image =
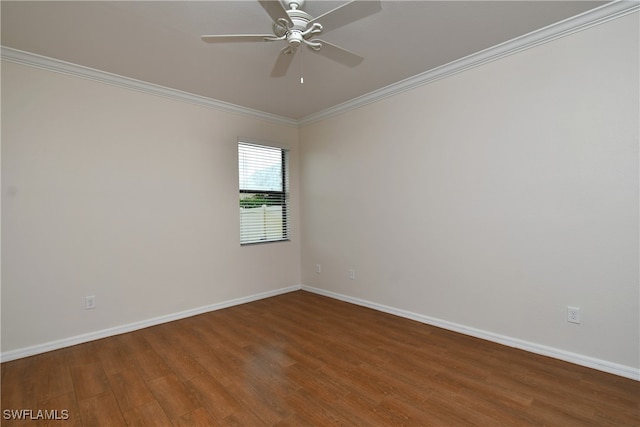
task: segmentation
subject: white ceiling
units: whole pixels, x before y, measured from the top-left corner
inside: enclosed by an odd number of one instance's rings
[[[381,12],[324,34],[322,38],[363,56],[365,60],[355,68],[349,68],[304,49],[296,56],[287,76],[278,78],[270,77],[271,69],[284,42],[209,44],[200,39],[201,34],[271,33],[271,19],[256,0],[237,1],[69,1],[1,1],[2,45],[238,105],[297,120],[423,72],[597,7],[607,2],[595,1],[383,1]],[[304,10],[315,17],[346,2],[307,0]],[[304,84],[300,84],[300,75],[304,75]]]

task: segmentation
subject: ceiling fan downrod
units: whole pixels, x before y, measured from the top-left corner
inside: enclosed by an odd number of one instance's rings
[[[303,7],[305,0],[281,0],[281,1],[287,10],[295,10]]]

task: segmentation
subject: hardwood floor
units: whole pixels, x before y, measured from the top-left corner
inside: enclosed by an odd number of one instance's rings
[[[521,351],[316,295],[300,291],[2,364],[2,425],[153,426],[263,426],[351,425],[508,426],[539,425],[554,426],[640,426],[640,382],[627,379]],[[56,411],[59,418],[68,415],[67,421],[6,420],[7,410],[32,409],[31,418],[38,417],[38,410]]]

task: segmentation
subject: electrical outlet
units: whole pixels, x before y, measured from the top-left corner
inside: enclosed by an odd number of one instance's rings
[[[580,323],[580,309],[581,308],[577,307],[568,306],[567,309],[567,321],[571,323],[581,324]]]
[[[316,273],[321,273],[321,264],[316,264]]]
[[[85,309],[87,310],[96,308],[96,298],[93,294],[92,296],[86,296],[85,299]]]
[[[356,271],[354,269],[350,269],[348,272],[349,278],[351,280],[355,280],[356,278]]]

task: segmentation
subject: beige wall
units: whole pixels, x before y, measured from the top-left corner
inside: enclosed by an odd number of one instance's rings
[[[300,240],[298,201],[297,129],[60,74],[3,62],[2,70],[2,352],[7,352],[153,318],[300,284],[299,266]],[[238,136],[287,144],[291,149],[293,241],[246,247],[239,247],[237,144]],[[97,309],[84,310],[84,296],[97,296]]]
[[[639,367],[640,336],[638,258],[638,116],[638,14],[633,14],[305,127],[300,130],[302,215],[302,278],[304,285],[496,334],[634,368]],[[581,307],[582,324],[566,323],[568,305]],[[347,271],[355,268],[357,280],[350,280]],[[314,271],[317,263],[323,267],[320,275]]]

